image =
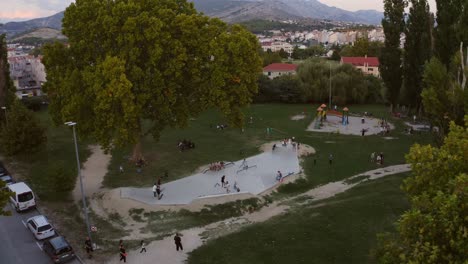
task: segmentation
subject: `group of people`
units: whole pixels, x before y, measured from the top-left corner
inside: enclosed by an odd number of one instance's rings
[[[120,260],[118,261],[122,261],[125,263],[126,263],[127,253],[125,247],[123,243],[123,240],[120,240],[119,243],[119,252]],[[174,237],[174,241],[176,246],[176,250],[179,251],[179,250],[183,250],[183,248],[181,236],[179,233],[176,233]],[[146,253],[147,252],[146,248],[146,244],[144,240],[143,239],[140,243],[141,251],[140,249],[140,254],[144,252]],[[88,237],[86,241],[90,240],[89,239]]]
[[[226,180],[226,176],[224,174],[221,178],[221,184],[217,183],[216,182],[215,187],[220,186],[220,187],[225,189],[226,193],[230,193],[231,191],[229,181]],[[234,182],[234,184],[233,189],[238,192],[240,192],[240,188],[238,187],[237,182]]]
[[[226,164],[222,161],[218,161],[220,162],[211,163],[209,169],[209,170],[214,171],[219,171],[223,169],[224,169],[225,165]]]
[[[379,165],[383,165],[384,163],[384,156],[383,152],[378,153],[374,152],[372,153],[371,154],[371,162],[374,163],[374,162],[378,164]]]
[[[387,123],[386,119],[381,119],[379,122],[380,130],[380,134],[385,135],[383,134],[388,134],[390,131],[390,126],[388,122]]]
[[[179,141],[178,146],[179,149],[182,153],[185,150],[189,149],[193,149],[195,148],[195,144],[189,140],[184,139],[181,141]]]

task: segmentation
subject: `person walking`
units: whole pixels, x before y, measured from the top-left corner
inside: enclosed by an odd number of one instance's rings
[[[278,169],[276,179],[279,183],[280,182],[282,178],[282,174]]]
[[[119,169],[120,173],[123,173],[124,171],[122,164],[121,166],[120,164]]]
[[[155,182],[152,189],[154,197],[157,197],[157,185]]]
[[[162,195],[160,185],[157,185],[156,191],[158,199],[159,200],[162,198],[163,194]]]
[[[121,245],[120,248],[120,253],[119,251],[120,257],[120,258],[119,262],[123,260],[124,263],[126,263],[126,258],[127,254],[123,245]]]
[[[146,249],[146,245],[143,239],[141,242],[141,249],[140,253],[148,251]]]
[[[86,237],[85,244],[86,253],[88,254],[88,258],[92,258],[92,254],[91,253],[93,250],[91,241],[89,237]]]
[[[372,152],[370,158],[370,160],[373,164],[375,161],[375,157],[376,153],[374,152]]]
[[[176,247],[176,250],[179,251],[179,248],[182,252],[183,248],[181,241],[181,238],[177,232],[174,238],[175,243]]]
[[[330,154],[329,157],[329,164],[331,167],[333,160],[333,154]]]

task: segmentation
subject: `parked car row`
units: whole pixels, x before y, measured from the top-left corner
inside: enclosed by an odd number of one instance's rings
[[[51,259],[55,263],[64,263],[76,257],[73,249],[64,237],[58,235],[58,234],[46,217],[42,215],[36,215],[26,220],[26,226],[37,240],[44,241],[42,249]],[[23,182],[16,183],[0,161],[0,179],[6,182],[6,188],[11,192],[10,203],[15,210],[19,213],[36,207],[36,196],[29,186]]]

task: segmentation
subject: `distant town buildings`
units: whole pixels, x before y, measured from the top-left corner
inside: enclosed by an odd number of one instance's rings
[[[285,75],[291,75],[296,74],[297,66],[296,64],[278,63],[273,63],[263,68],[263,74],[267,76],[271,79]]]
[[[348,64],[352,65],[363,72],[365,74],[373,75],[376,77],[380,77],[379,66],[379,61],[377,57],[370,57],[364,56],[366,57],[342,57],[340,63],[343,64]]]
[[[10,76],[16,88],[16,94],[18,98],[42,95],[42,85],[46,80],[46,74],[44,65],[42,63],[42,56],[35,57],[24,52],[35,48],[32,46],[22,46],[15,44],[9,44],[8,47],[8,57],[7,57],[10,68]]]

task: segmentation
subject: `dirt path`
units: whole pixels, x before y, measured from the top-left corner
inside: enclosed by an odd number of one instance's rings
[[[152,264],[156,262],[159,264],[183,264],[187,259],[188,253],[201,246],[204,242],[202,235],[211,234],[216,234],[214,237],[231,233],[248,224],[258,222],[262,222],[281,214],[288,210],[289,206],[284,205],[285,200],[280,202],[276,202],[271,205],[251,214],[218,222],[199,228],[193,228],[181,231],[184,248],[183,252],[176,252],[174,243],[173,236],[167,237],[162,240],[154,241],[147,246],[148,252],[140,254],[138,250],[128,252],[128,260],[132,263],[147,264]],[[326,184],[313,189],[300,196],[305,195],[313,197],[312,201],[316,201],[332,197],[349,189],[364,181],[378,179],[386,176],[410,171],[410,166],[405,164],[386,167],[370,171],[353,176],[345,180]],[[118,257],[115,257],[106,263],[119,263]],[[357,181],[350,184],[346,183],[353,179]],[[297,197],[292,197],[287,200],[293,199]]]
[[[111,154],[105,154],[103,150],[97,145],[92,145],[94,146],[90,146],[92,153],[83,165],[81,172],[83,181],[83,185],[85,192],[86,197],[92,197],[98,192],[99,192],[102,185],[103,178],[107,173],[108,166],[110,162],[111,158]],[[81,195],[79,178],[77,176],[77,180],[73,192],[73,197],[76,202],[81,202]]]

